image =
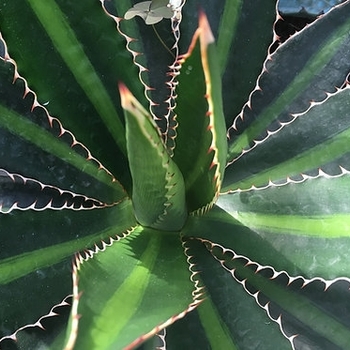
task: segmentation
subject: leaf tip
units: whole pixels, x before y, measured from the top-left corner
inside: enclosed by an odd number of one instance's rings
[[[120,95],[122,107],[125,108],[125,107],[128,103],[128,100],[130,100],[130,96],[131,94],[129,90],[123,82],[118,82],[118,87]]]
[[[118,82],[119,94],[120,92],[121,105],[123,109],[128,111],[137,116],[141,114],[147,115],[147,112],[134,96],[131,92],[123,82]]]
[[[199,11],[199,27],[201,30],[200,36],[202,44],[202,45],[206,46],[210,44],[215,42],[215,39],[211,30],[207,17],[205,13],[201,8]]]

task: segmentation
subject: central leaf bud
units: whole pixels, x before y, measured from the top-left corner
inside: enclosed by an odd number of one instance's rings
[[[150,115],[123,84],[119,84],[122,106],[125,112],[126,126],[126,140],[128,157],[132,180],[132,200],[136,218],[141,225],[167,231],[178,231],[183,227],[188,215],[185,198],[185,186],[183,177],[180,170],[170,156],[164,143],[158,128]]]

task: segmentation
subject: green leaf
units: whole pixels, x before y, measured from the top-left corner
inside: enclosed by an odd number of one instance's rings
[[[286,217],[281,217],[277,214],[265,217],[265,225],[261,224],[259,212],[252,212],[250,216],[242,214],[242,224],[240,220],[240,212],[236,213],[233,209],[225,211],[215,206],[210,212],[200,218],[190,217],[183,233],[185,237],[195,237],[212,241],[262,264],[272,266],[276,269],[288,271],[292,275],[302,275],[308,278],[319,276],[329,279],[345,276],[350,278],[347,266],[350,262],[347,248],[350,241],[349,237],[321,237],[317,235],[305,235],[298,231],[290,229],[286,230],[286,226],[277,226],[277,222],[287,222]],[[276,226],[271,229],[275,222],[270,222],[270,228],[266,223],[269,218],[272,220],[276,219]],[[251,229],[249,222],[249,218],[253,218]],[[293,216],[290,216],[291,226],[293,226]],[[310,226],[316,221],[311,221]]]
[[[201,294],[196,289],[190,279],[191,275],[183,250],[179,236],[173,234],[139,227],[127,237],[119,241],[111,242],[110,246],[106,246],[103,250],[90,254],[93,259],[80,258],[77,267],[78,286],[74,293],[74,298],[77,308],[73,305],[71,320],[73,325],[76,315],[81,315],[76,321],[79,332],[75,340],[76,328],[72,327],[70,340],[75,342],[75,349],[85,349],[92,346],[97,349],[111,348],[121,348],[135,346],[153,335],[161,328],[174,322],[182,312],[186,313],[197,304],[196,298]],[[119,273],[114,273],[117,265]]]
[[[26,325],[35,323],[39,318],[49,313],[52,306],[61,302],[71,291],[71,276],[72,256],[77,251],[92,247],[100,241],[124,232],[136,223],[133,215],[130,201],[125,201],[117,205],[110,207],[76,211],[67,209],[58,211],[47,209],[43,211],[25,210],[27,211],[14,210],[7,214],[0,214],[0,224],[2,237],[1,248],[2,246],[0,265],[0,298],[7,301],[1,304],[1,314],[6,315],[5,322],[0,337],[9,336],[17,329]],[[22,244],[13,244],[17,242]]]
[[[296,235],[322,237],[326,238],[349,237],[350,232],[349,219],[350,208],[348,200],[349,177],[345,175],[333,178],[321,177],[313,179],[306,179],[301,183],[290,183],[281,187],[273,186],[257,191],[253,190],[239,193],[228,194],[221,196],[217,204],[242,223],[252,228],[266,231]]]
[[[121,108],[117,88],[117,80],[123,80],[141,101],[143,97],[143,92],[137,81],[138,72],[131,59],[125,52],[125,40],[117,34],[113,20],[106,16],[98,1],[90,0],[84,2],[84,6],[74,1],[58,1],[50,0],[43,3],[39,0],[23,1],[15,0],[0,9],[1,31],[8,45],[11,57],[16,60],[20,74],[30,76],[29,86],[37,91],[40,103],[47,103],[52,115],[59,118],[65,128],[73,132],[77,140],[87,146],[93,155],[121,180],[125,180],[124,186],[128,187],[128,172],[125,154],[125,139]],[[110,151],[105,153],[102,143]],[[19,5],[22,11],[16,11]],[[118,159],[117,165],[114,159]]]
[[[168,231],[176,231],[181,229],[187,217],[187,210],[185,200],[185,187],[183,178],[181,173],[177,166],[170,157],[160,135],[156,125],[149,114],[131,94],[129,90],[124,85],[120,84],[120,92],[122,100],[122,105],[125,111],[126,117],[126,131],[127,147],[130,167],[133,183],[133,188],[132,199],[136,218],[142,225]]]
[[[266,314],[244,290],[239,284],[232,280],[232,276],[221,267],[206,250],[200,241],[192,239],[187,242],[189,246],[189,253],[194,255],[193,262],[195,262],[196,270],[201,271],[200,276],[206,292],[204,301],[189,315],[167,328],[167,348],[174,349],[208,348],[213,349],[247,349],[256,348],[271,349],[275,348],[282,349],[290,349],[290,344],[282,335],[278,326],[272,322]],[[179,338],[179,334],[184,335]]]
[[[350,42],[348,35],[350,24],[348,16],[349,4],[345,2],[344,6],[338,7],[303,30],[302,35],[298,34],[279,47],[275,53],[266,61],[264,73],[260,76],[256,88],[242,112],[234,121],[229,130],[230,139],[228,159],[230,163],[235,161],[255,147],[286,124],[292,123],[295,114],[303,112],[310,106],[310,101],[322,101],[327,97],[327,93],[334,93],[337,87],[343,86],[348,73],[347,60]],[[290,57],[294,57],[292,65],[290,61]],[[302,51],[304,55],[298,55]]]
[[[291,121],[287,123],[281,123],[278,132],[268,132],[268,136],[261,142],[256,142],[257,147],[251,152],[229,165],[225,174],[225,183],[222,191],[241,189],[248,189],[252,187],[265,187],[271,183],[280,184],[286,183],[291,180],[298,182],[303,180],[303,178],[323,176],[338,176],[347,172],[350,167],[347,146],[350,135],[347,103],[350,96],[350,89],[347,87],[331,95],[321,103],[312,105],[306,112],[293,115]],[[246,171],[248,165],[252,175],[248,175]]]
[[[0,123],[1,145],[0,152],[1,166],[14,173],[25,173],[27,177],[38,178],[42,181],[55,186],[78,192],[110,202],[114,202],[126,196],[124,189],[115,179],[113,175],[91,156],[90,152],[81,144],[77,142],[73,135],[66,131],[57,119],[52,117],[44,107],[38,104],[35,94],[28,89],[26,81],[19,77],[13,62],[0,60],[1,91],[0,100]],[[81,177],[81,182],[75,181],[79,173]],[[61,170],[56,171],[59,165]]]
[[[186,52],[197,25],[198,6],[203,9],[207,16],[214,35],[217,40],[218,60],[222,77],[224,113],[227,125],[231,125],[233,118],[240,113],[241,109],[248,99],[249,95],[254,88],[258,77],[263,69],[263,63],[266,58],[268,50],[274,39],[273,26],[276,19],[276,1],[257,1],[251,0],[211,2],[212,1],[187,1],[183,12],[182,27],[180,42],[181,52]]]
[[[214,39],[204,13],[201,14],[199,28],[195,34],[189,49],[180,62],[182,66],[178,80],[176,113],[179,125],[177,129],[176,147],[174,151],[174,159],[184,176],[186,189],[186,196],[190,212],[191,211],[208,209],[216,199],[220,190],[226,158],[226,150],[227,146],[225,135],[226,130],[222,107],[221,82]],[[188,92],[188,86],[195,84],[196,88]]]
[[[211,253],[231,275],[256,301],[259,306],[265,309],[270,319],[280,326],[284,336],[298,349],[305,342],[315,347],[320,345],[326,348],[346,348],[350,340],[349,319],[346,314],[340,315],[337,310],[342,304],[349,290],[349,279],[340,279],[336,281],[328,281],[318,278],[307,280],[300,276],[291,276],[283,271],[277,271],[269,266],[262,266],[241,255],[210,242],[205,241],[207,248]],[[333,307],[326,307],[327,303],[331,303]],[[342,295],[341,301],[339,304],[339,295]],[[269,344],[269,348],[274,348]]]
[[[62,348],[63,339],[80,348],[135,347],[143,343],[145,349],[166,344],[167,348],[262,349],[306,348],[346,349],[349,342],[349,201],[348,111],[349,1],[321,17],[280,46],[272,55],[269,50],[273,39],[278,40],[274,28],[276,2],[236,1],[188,1],[177,9],[174,18],[162,20],[154,26],[147,26],[141,18],[124,19],[125,13],[134,5],[129,1],[96,1],[50,0],[41,5],[39,0],[0,2],[1,32],[6,42],[0,73],[0,246],[1,348]],[[160,231],[137,226],[133,208],[150,219],[154,213],[168,215],[164,210],[172,200],[174,210]],[[71,290],[72,254],[79,250],[73,269],[73,305],[67,335],[64,328],[67,318],[51,317]],[[197,33],[198,3],[208,15],[213,37],[202,22]],[[125,123],[117,83],[122,81],[132,92],[121,96],[129,118]],[[155,0],[147,10],[160,10],[158,19],[164,17],[166,0]],[[186,186],[188,208],[201,214],[186,217],[184,194],[177,195],[177,189]],[[229,124],[229,155],[226,159],[226,134],[224,118]],[[130,127],[138,132],[127,141],[123,130]],[[49,328],[45,336],[37,326]],[[171,167],[174,179],[166,173]],[[143,194],[140,202],[134,194]],[[133,154],[126,156],[129,145]]]

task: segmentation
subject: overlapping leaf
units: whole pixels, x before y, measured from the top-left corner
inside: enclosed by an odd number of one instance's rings
[[[228,159],[230,163],[234,162],[280,129],[286,124],[292,124],[296,114],[303,112],[309,107],[311,101],[322,101],[327,98],[327,93],[334,93],[337,87],[342,87],[348,75],[348,66],[347,61],[349,42],[348,32],[349,28],[349,20],[347,14],[350,5],[346,3],[336,8],[327,15],[317,21],[312,25],[304,29],[302,33],[296,35],[279,48],[265,63],[265,70],[258,81],[258,86],[240,115],[235,119],[229,131],[230,138],[229,155]],[[302,59],[298,60],[298,52],[303,51]],[[295,57],[293,65],[289,64],[291,56]],[[278,157],[274,157],[275,161],[282,162]],[[292,151],[297,148],[289,146]],[[231,173],[230,169],[227,173]]]
[[[349,195],[348,114],[349,88],[344,87],[349,70],[348,64],[349,0],[288,41],[266,60],[257,87],[230,129],[230,147],[223,192],[214,208],[204,216],[189,218],[182,232],[182,243],[176,233],[158,232],[140,227],[126,238],[106,244],[80,255],[74,275],[74,299],[67,340],[78,347],[138,344],[181,316],[198,297],[195,280],[204,284],[208,299],[186,320],[170,327],[161,335],[168,347],[255,348],[272,349],[301,348],[306,344],[321,348],[345,348],[349,342],[349,321],[343,309],[348,300],[349,256]],[[1,183],[0,249],[1,307],[2,336],[11,336],[16,329],[35,322],[70,292],[71,254],[110,237],[121,236],[136,224],[131,203],[119,182],[131,193],[131,180],[125,154],[124,125],[116,80],[123,81],[145,108],[150,103],[144,95],[162,102],[159,112],[171,108],[175,95],[166,100],[167,92],[174,93],[175,80],[158,95],[168,72],[175,79],[179,67],[171,65],[179,52],[186,53],[196,26],[196,2],[188,2],[183,9],[182,39],[179,43],[179,22],[163,20],[155,30],[140,19],[127,21],[121,18],[133,4],[128,1],[101,2],[108,10],[91,0],[85,2],[65,1],[15,0],[0,6],[1,30],[9,47],[9,54],[17,61],[19,73],[28,76],[28,86],[38,92],[39,103],[17,71],[7,52],[0,70],[0,146]],[[223,104],[226,121],[231,121],[247,99],[263,66],[264,55],[272,41],[272,24],[276,20],[275,3],[227,1],[221,3],[202,1],[218,41],[219,57],[205,73],[218,71],[223,74]],[[197,113],[196,106],[186,106],[186,95],[192,98],[191,76],[196,76],[199,114],[205,114],[212,99],[218,107],[220,96],[203,98],[207,90],[198,52],[195,47],[183,65],[179,80],[178,154],[173,155],[187,179],[201,146],[190,147],[195,122],[186,118]],[[43,345],[38,333],[25,329],[16,333],[19,347]],[[51,347],[61,346],[65,334],[63,328],[59,327],[45,342]],[[175,138],[176,122],[165,117],[162,131]],[[218,149],[226,142],[222,131],[213,130],[205,135],[219,136]],[[207,185],[195,188],[195,195],[208,192]],[[208,79],[218,91],[221,82]],[[150,93],[149,86],[157,87],[158,91]],[[185,168],[187,153],[192,154]],[[116,320],[119,309],[123,316]],[[202,273],[194,278],[193,271]],[[143,66],[152,67],[148,73]],[[139,74],[144,85],[138,83]],[[136,44],[131,38],[141,39]]]
[[[199,27],[193,38],[189,50],[180,60],[181,68],[176,91],[178,95],[176,110],[178,125],[174,159],[184,176],[186,189],[186,197],[190,211],[197,210],[210,207],[217,197],[220,190],[226,158],[227,145],[225,135],[225,124],[223,112],[220,73],[217,62],[218,58],[213,36],[206,18],[203,13],[200,17]],[[196,88],[188,91],[189,84],[195,84]]]
[[[38,1],[13,1],[0,9],[1,30],[9,47],[10,54],[16,61],[20,74],[30,77],[29,86],[37,92],[40,102],[48,104],[51,115],[58,117],[66,129],[73,131],[77,140],[87,146],[95,157],[128,187],[129,178],[125,154],[125,137],[117,85],[118,80],[123,80],[141,101],[143,97],[142,87],[137,82],[138,71],[132,64],[131,55],[126,54],[124,39],[116,34],[115,23],[107,17],[98,1],[89,0],[83,6],[74,1],[53,1]],[[21,17],[18,16],[18,5],[21,9]],[[35,52],[44,52],[36,56]]]
[[[183,226],[187,217],[187,208],[185,200],[185,187],[183,177],[178,167],[169,154],[157,127],[151,116],[135,98],[125,86],[121,84],[120,91],[122,102],[126,118],[126,136],[128,156],[133,185],[132,201],[136,217],[139,223],[145,226],[167,231],[179,231]]]
[[[84,261],[83,257],[77,263],[77,286],[75,290],[72,316],[70,341],[75,344],[75,349],[85,349],[92,346],[96,348],[130,348],[139,344],[163,328],[193,309],[200,300],[201,291],[194,286],[193,273],[189,268],[179,236],[172,232],[168,233],[139,227],[132,232],[129,236],[118,242],[113,242],[101,252],[92,255],[93,259]]]

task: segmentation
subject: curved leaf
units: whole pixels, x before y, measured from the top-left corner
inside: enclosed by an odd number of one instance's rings
[[[218,61],[222,77],[224,113],[227,125],[231,124],[233,119],[239,114],[249,95],[255,87],[256,81],[263,68],[263,63],[269,48],[274,39],[273,25],[276,20],[276,1],[256,1],[252,0],[211,2],[211,1],[192,0],[187,2],[184,8],[181,26],[182,30],[180,43],[181,51],[186,52],[197,24],[198,7],[202,8],[208,18],[213,34],[217,41]]]
[[[168,231],[176,231],[182,228],[187,217],[187,210],[185,200],[185,187],[183,178],[180,171],[168,153],[157,128],[151,117],[124,85],[120,84],[120,92],[122,100],[122,105],[125,111],[126,117],[126,131],[127,147],[130,167],[133,183],[133,188],[132,199],[136,218],[142,225]]]
[[[186,197],[190,211],[209,209],[219,194],[226,157],[225,125],[222,104],[221,83],[214,39],[205,15],[201,13],[199,27],[193,38],[188,53],[184,55],[180,62],[182,66],[178,80],[176,113],[178,123],[176,145],[174,152],[174,160],[178,165],[184,177],[186,189]],[[194,83],[196,88],[189,92],[187,87]]]
[[[268,136],[261,142],[255,141],[254,152],[250,152],[229,165],[226,171],[223,191],[242,189],[248,189],[252,187],[265,187],[271,183],[280,184],[287,183],[290,179],[297,182],[308,177],[316,177],[322,175],[321,171],[330,177],[345,173],[350,169],[349,159],[347,146],[349,137],[349,115],[347,105],[350,95],[350,89],[347,87],[334,94],[330,95],[321,103],[313,104],[305,113],[295,114],[289,122],[281,123],[278,129],[274,132],[268,132]],[[245,171],[249,165],[249,175]]]
[[[25,210],[27,211],[14,210],[7,214],[0,214],[1,240],[0,281],[0,297],[7,302],[1,304],[1,314],[6,315],[2,321],[0,339],[11,336],[17,329],[29,324],[33,325],[39,318],[49,313],[52,306],[61,302],[71,291],[71,277],[72,255],[77,251],[91,247],[102,240],[119,234],[135,224],[130,201],[125,201],[113,207],[77,211],[68,209],[57,211],[48,209],[43,211]]]
[[[169,233],[147,229],[139,227],[127,237],[117,242],[113,242],[102,250],[90,254],[93,259],[80,257],[77,266],[76,276],[77,280],[77,287],[74,293],[74,300],[71,318],[72,324],[69,346],[75,344],[74,349],[85,349],[92,346],[96,348],[131,348],[139,344],[195,307],[199,301],[200,292],[191,280],[192,273],[187,262],[179,236]],[[117,265],[119,273],[114,273]],[[73,325],[76,318],[76,329]]]
[[[117,80],[123,80],[141,100],[143,95],[137,80],[138,73],[129,56],[124,53],[125,39],[118,35],[113,21],[108,19],[97,1],[89,0],[83,6],[74,1],[57,1],[51,0],[44,3],[37,1],[14,1],[8,4],[3,4],[0,9],[1,31],[9,47],[10,54],[17,62],[20,74],[30,76],[29,86],[37,91],[40,102],[47,103],[51,114],[59,118],[65,127],[73,132],[78,140],[86,145],[92,153],[96,157],[121,180],[125,180],[126,187],[128,179],[128,171],[125,155],[125,138],[119,98],[117,91]],[[105,145],[110,151],[105,153],[100,144]],[[20,16],[17,9],[19,5],[21,9]],[[119,164],[115,165],[115,159],[119,159]],[[33,55],[33,47],[37,48]]]
[[[244,154],[255,148],[259,144],[286,124],[292,122],[296,113],[304,112],[310,105],[310,101],[322,101],[327,97],[327,93],[334,93],[337,87],[341,87],[344,83],[349,72],[347,56],[350,42],[348,35],[350,24],[347,14],[350,6],[348,2],[334,9],[326,15],[310,25],[279,47],[277,51],[268,58],[264,65],[265,70],[259,79],[256,88],[242,112],[234,121],[229,130],[230,139],[228,159],[230,163],[234,162]],[[290,64],[290,57],[294,57],[293,64]],[[303,50],[303,56],[297,55]]]

